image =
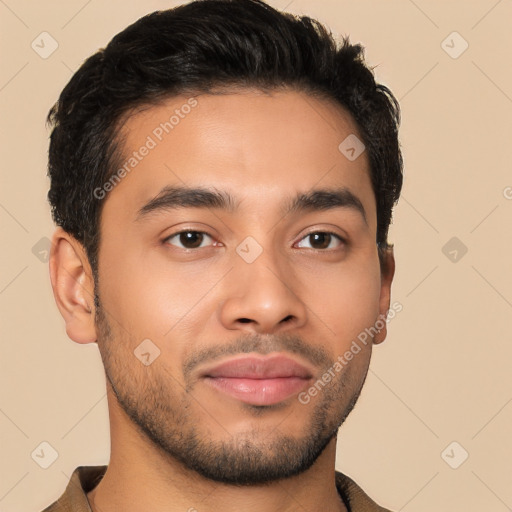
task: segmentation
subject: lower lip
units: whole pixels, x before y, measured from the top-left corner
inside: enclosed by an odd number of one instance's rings
[[[281,402],[292,396],[297,394],[306,386],[310,379],[295,377],[289,377],[260,379],[238,378],[212,377],[208,377],[204,379],[212,386],[218,390],[243,402],[253,405],[262,406],[273,405]]]

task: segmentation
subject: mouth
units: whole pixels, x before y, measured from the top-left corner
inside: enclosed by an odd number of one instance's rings
[[[313,376],[312,370],[306,366],[287,356],[280,354],[270,356],[249,356],[245,355],[228,360],[204,370],[201,375],[205,383],[220,392],[245,403],[258,406],[275,405],[297,394],[308,385]]]

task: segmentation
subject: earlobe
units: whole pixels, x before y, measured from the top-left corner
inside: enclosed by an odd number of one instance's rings
[[[381,250],[381,286],[379,308],[379,316],[376,322],[376,326],[379,331],[374,337],[373,342],[374,344],[378,344],[384,341],[387,335],[387,314],[390,307],[391,291],[391,286],[395,271],[395,264],[393,246],[389,246],[386,248]]]
[[[71,339],[78,343],[88,343],[95,342],[97,338],[94,320],[94,282],[92,273],[86,253],[82,245],[73,237],[61,228],[57,228],[53,236],[49,262],[51,283],[57,306],[66,323],[66,332]]]

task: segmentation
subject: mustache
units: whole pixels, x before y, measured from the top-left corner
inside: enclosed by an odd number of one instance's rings
[[[266,355],[273,352],[287,352],[299,355],[317,367],[321,368],[328,367],[332,364],[332,359],[324,348],[317,346],[312,346],[299,337],[294,335],[286,334],[272,335],[246,334],[240,336],[232,342],[199,349],[185,359],[182,366],[184,377],[189,376],[197,367],[206,362],[210,362],[231,355],[236,355],[254,352],[262,355]]]

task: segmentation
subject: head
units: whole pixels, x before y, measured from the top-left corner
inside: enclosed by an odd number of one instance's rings
[[[394,267],[393,251],[386,237],[402,184],[402,162],[398,140],[399,108],[390,90],[377,82],[363,59],[363,48],[344,39],[338,42],[315,20],[282,13],[257,0],[202,0],[144,17],[113,38],[107,46],[89,58],[73,76],[48,116],[52,129],[49,154],[50,200],[56,225],[50,268],[55,295],[71,338],[80,343],[98,342],[111,398],[123,419],[136,425],[139,435],[163,454],[209,479],[238,484],[265,482],[303,472],[315,462],[355,404],[367,372],[373,344],[384,341]],[[217,367],[229,360],[291,373],[284,390],[269,383],[273,396],[261,389],[245,395],[241,387]],[[359,335],[381,319],[380,326],[352,357],[341,360]],[[332,377],[308,401],[298,398],[327,373]]]

